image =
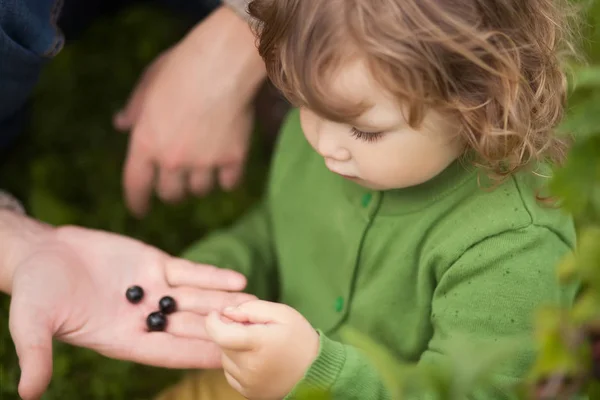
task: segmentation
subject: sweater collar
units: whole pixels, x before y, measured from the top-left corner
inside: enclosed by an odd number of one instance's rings
[[[385,215],[400,215],[414,212],[424,209],[440,200],[462,185],[469,181],[476,183],[477,168],[469,167],[458,159],[449,166],[434,178],[419,185],[406,188],[381,191],[375,191],[361,186],[354,182],[343,180],[344,192],[351,202],[364,209],[370,214]]]

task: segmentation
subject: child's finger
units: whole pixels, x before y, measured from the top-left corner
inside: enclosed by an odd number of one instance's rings
[[[239,323],[244,324],[250,323],[249,316],[245,312],[238,310],[236,306],[231,306],[226,308],[222,311],[221,318],[227,321],[235,322]]]
[[[209,337],[222,348],[228,350],[241,351],[245,351],[253,349],[253,342],[250,330],[244,325],[234,322],[224,322],[216,312],[211,312],[206,319],[206,330]]]
[[[219,311],[228,306],[236,306],[245,302],[256,299],[256,297],[242,292],[232,292],[217,290],[209,290],[186,286],[180,286],[160,295],[168,294],[177,300],[177,309],[180,311],[187,311],[196,313],[202,315],[206,315],[211,311]],[[159,302],[157,298],[151,302]]]
[[[231,323],[236,322],[235,320],[231,319],[228,317],[224,315],[220,315],[221,320],[226,323]]]
[[[291,311],[289,307],[283,304],[259,300],[252,300],[243,303],[235,307],[229,307],[223,310],[223,315],[237,322],[247,322],[257,324],[264,324],[274,322],[281,322]]]
[[[244,391],[243,387],[239,382],[239,381],[226,371],[225,370],[225,375],[226,379],[230,386],[234,389],[239,393],[241,393]]]
[[[227,351],[224,351],[221,358],[222,366],[223,370],[236,380],[240,382],[242,375],[240,368],[236,362],[232,360],[231,356],[235,357],[235,354],[228,353]]]

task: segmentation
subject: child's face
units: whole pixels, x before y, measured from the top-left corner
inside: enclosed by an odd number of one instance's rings
[[[412,129],[404,119],[401,106],[373,80],[366,66],[361,62],[356,62],[341,70],[331,88],[337,96],[357,101],[367,101],[374,106],[365,112],[352,124],[344,124],[330,121],[323,118],[306,108],[301,108],[301,122],[304,133],[311,146],[323,157],[326,165],[330,170],[373,190],[385,190],[409,187],[428,181],[440,173],[459,156],[463,147],[461,141],[454,139],[457,128],[448,121],[435,112],[429,112],[419,130]]]

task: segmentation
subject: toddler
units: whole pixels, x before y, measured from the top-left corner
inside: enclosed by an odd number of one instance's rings
[[[269,77],[295,106],[284,124],[274,158],[264,201],[228,230],[219,231],[191,246],[184,256],[195,261],[237,270],[249,277],[248,291],[260,298],[208,317],[206,330],[223,351],[223,371],[202,372],[167,393],[165,398],[184,399],[184,387],[207,391],[222,376],[241,395],[250,399],[289,399],[305,387],[325,390],[335,399],[379,400],[392,397],[378,371],[364,354],[342,339],[343,328],[352,328],[383,347],[400,362],[414,367],[447,363],[454,339],[466,340],[474,346],[494,347],[506,339],[521,341],[526,349],[499,367],[487,390],[478,391],[477,399],[506,399],[512,386],[523,379],[534,358],[532,323],[536,308],[548,304],[570,304],[575,290],[560,288],[555,277],[556,264],[575,246],[574,221],[549,202],[543,189],[553,166],[562,160],[566,146],[553,131],[562,118],[566,88],[560,55],[570,47],[566,5],[550,0],[257,0],[249,3]],[[221,398],[235,398],[232,389],[222,389]]]

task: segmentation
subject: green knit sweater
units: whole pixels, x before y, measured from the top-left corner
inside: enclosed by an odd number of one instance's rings
[[[480,189],[475,171],[468,171],[455,163],[433,180],[417,187],[381,192],[373,192],[330,172],[319,155],[310,148],[301,131],[298,112],[294,109],[283,126],[264,201],[229,229],[216,232],[192,245],[184,254],[186,258],[240,271],[249,278],[249,291],[264,299],[286,303],[300,312],[321,334],[321,352],[300,383],[328,389],[335,399],[386,400],[392,396],[371,361],[352,345],[340,343],[340,328],[350,327],[382,346],[396,359],[407,365],[439,364],[446,361],[454,339],[466,339],[475,346],[493,347],[505,339],[520,339],[527,344],[524,351],[499,368],[488,390],[478,391],[477,399],[509,399],[504,389],[523,377],[533,359],[532,334],[533,311],[541,304],[572,301],[573,291],[560,289],[555,277],[555,268],[560,259],[574,247],[575,235],[572,219],[557,210],[541,206],[536,200],[536,191],[542,183],[534,174],[517,175],[492,191]]]

